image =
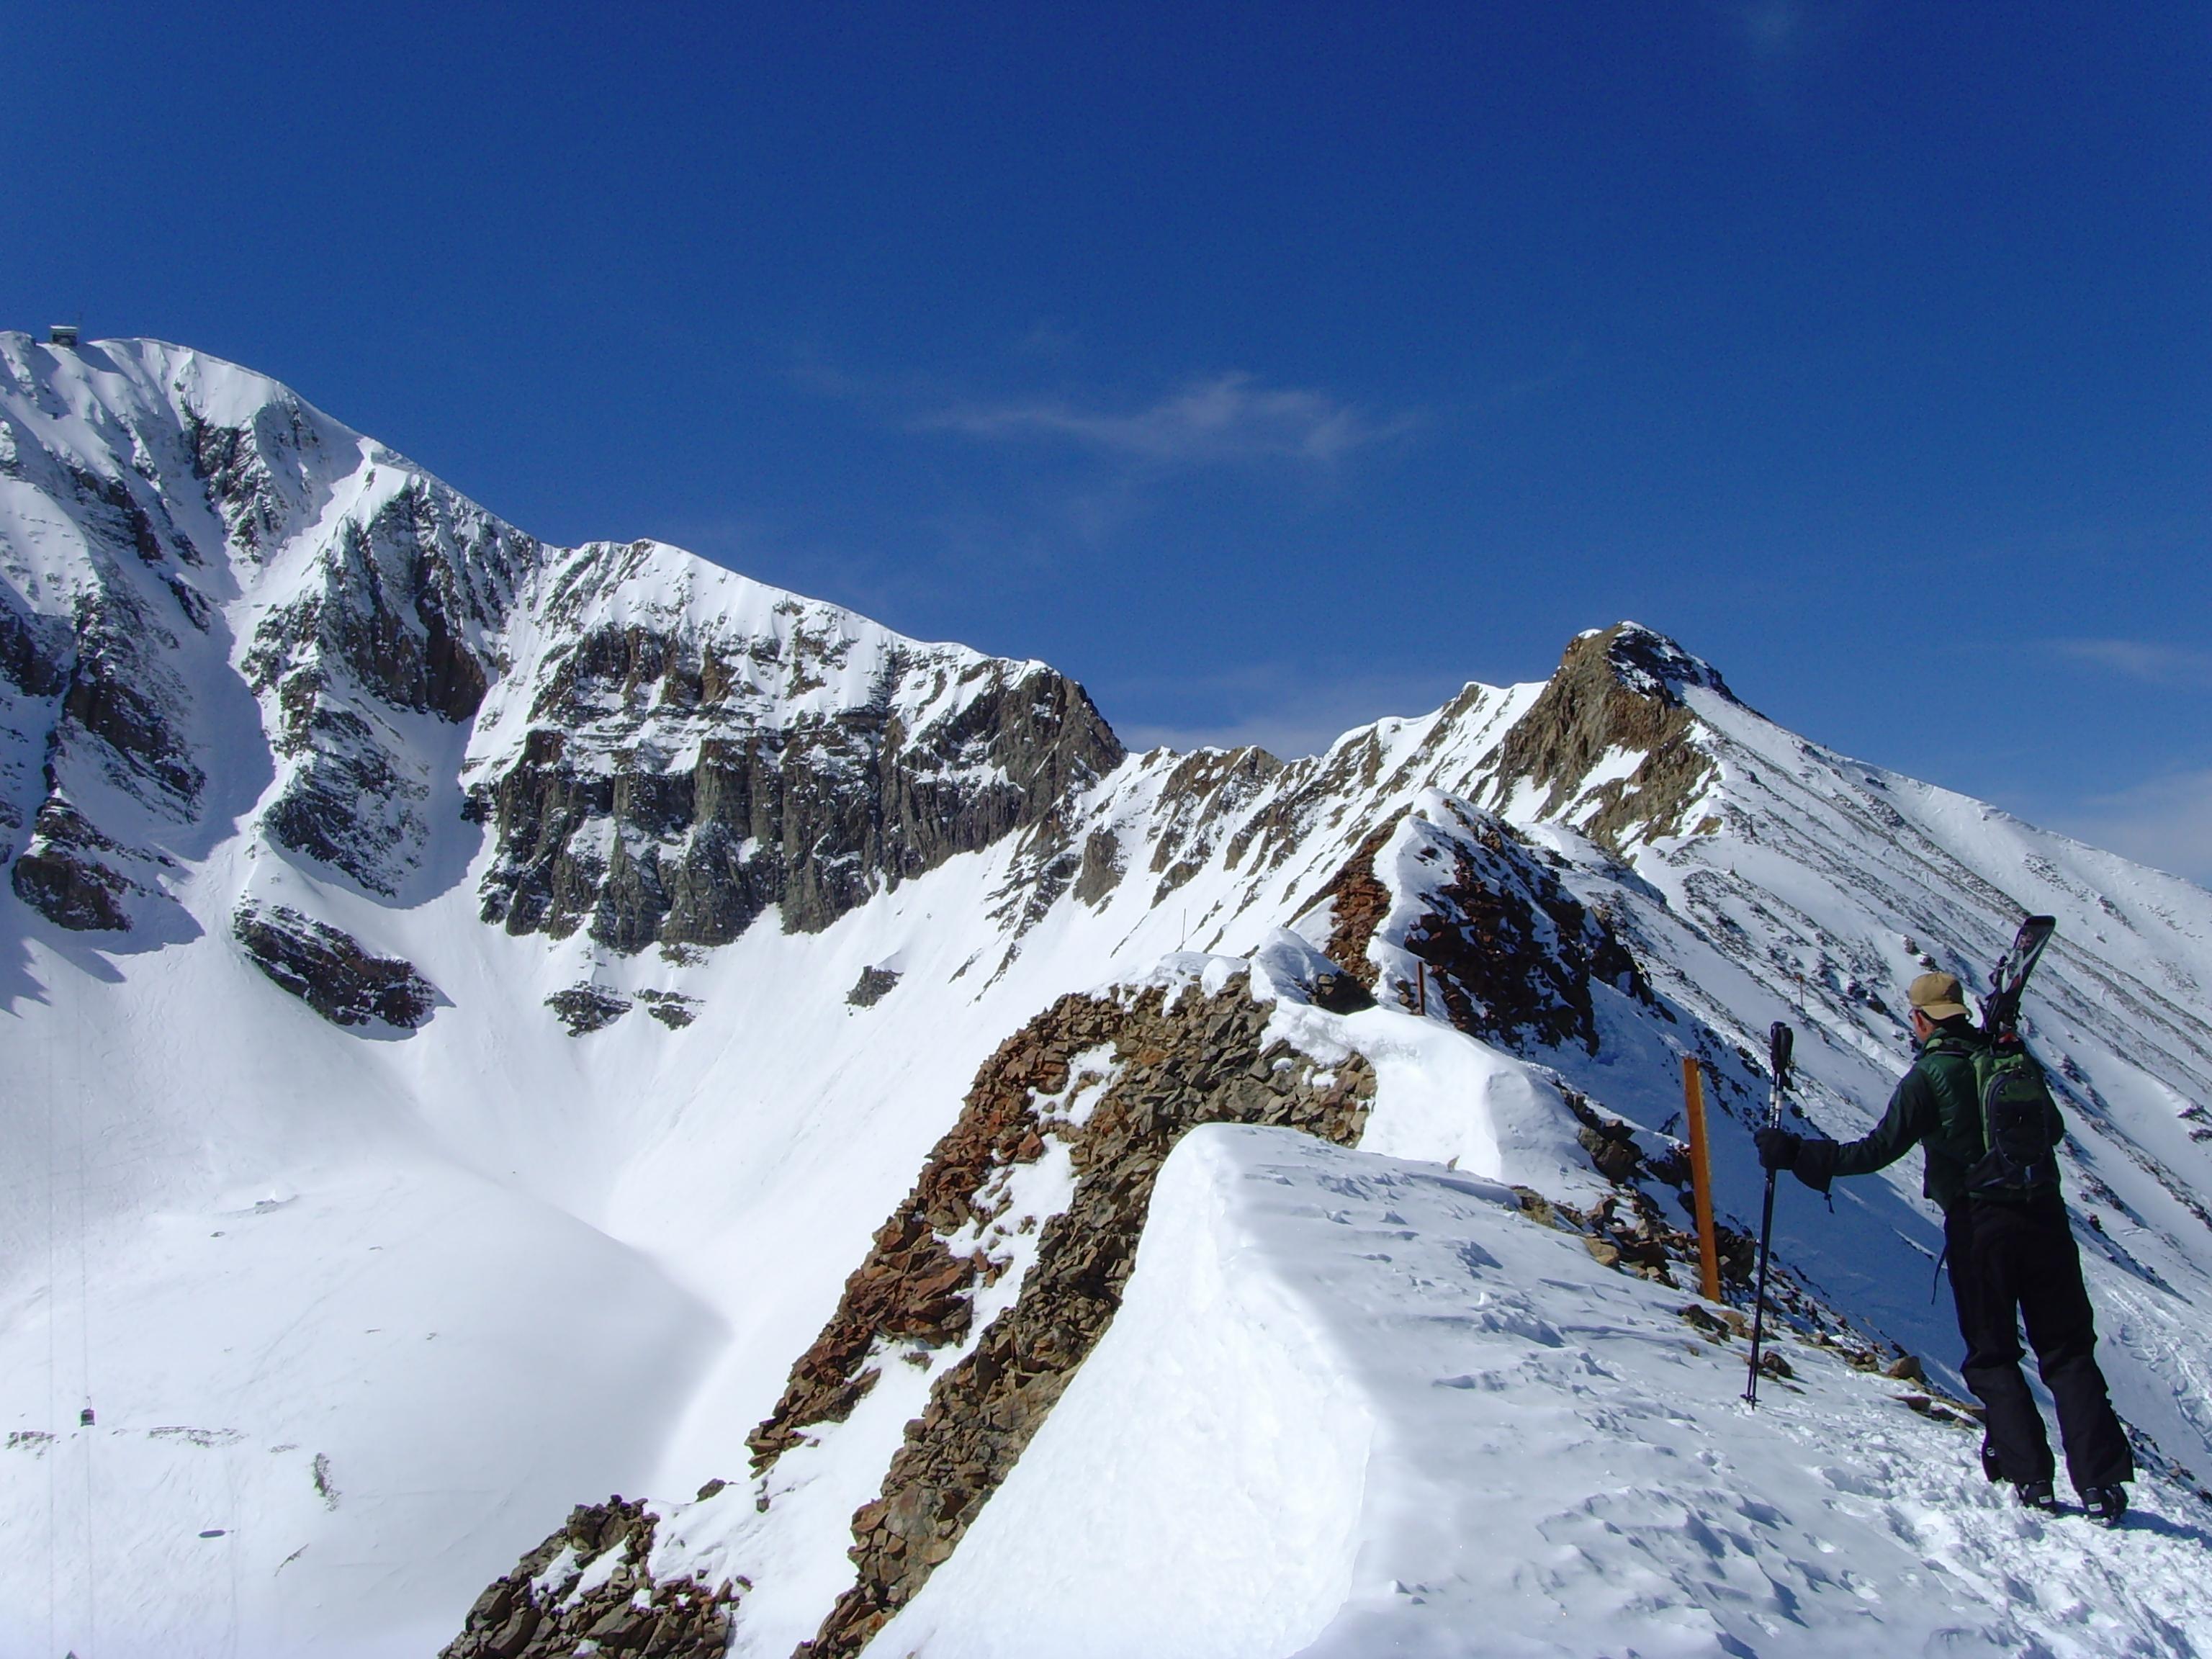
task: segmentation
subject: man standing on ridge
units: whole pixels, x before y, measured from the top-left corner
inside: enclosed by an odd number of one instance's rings
[[[1989,1042],[1971,1021],[1955,975],[1930,972],[1915,978],[1907,992],[1917,1057],[1893,1094],[1883,1120],[1863,1139],[1843,1144],[1766,1127],[1754,1137],[1764,1168],[1790,1170],[1824,1194],[1833,1177],[1879,1171],[1920,1142],[1925,1149],[1924,1194],[1943,1209],[1948,1264],[1960,1327],[1968,1349],[1961,1375],[1985,1407],[1984,1473],[2014,1484],[2022,1502],[2043,1510],[2054,1510],[2053,1462],[2040,1413],[2020,1367],[2021,1319],[2057,1409],[2070,1479],[2087,1512],[2111,1526],[2119,1523],[2134,1469],[2131,1452],[2095,1360],[2094,1316],[2051,1156],[2039,1161],[2033,1179],[1997,1192],[1975,1178],[1990,1151],[1976,1060],[1988,1058]],[[2063,1128],[2045,1096],[2045,1145],[2054,1152]]]

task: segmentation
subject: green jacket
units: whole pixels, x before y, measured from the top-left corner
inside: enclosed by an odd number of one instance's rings
[[[1942,1023],[1923,1043],[1913,1066],[1896,1086],[1882,1120],[1868,1135],[1851,1142],[1807,1141],[1801,1151],[1796,1171],[1810,1184],[1825,1191],[1832,1176],[1864,1174],[1884,1169],[1920,1143],[1925,1149],[1924,1194],[1947,1211],[1966,1195],[1967,1172],[1985,1152],[1972,1055],[1985,1047],[1982,1036],[1964,1016]]]

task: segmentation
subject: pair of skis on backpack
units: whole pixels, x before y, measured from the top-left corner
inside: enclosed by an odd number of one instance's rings
[[[1992,972],[1992,994],[1984,1005],[1983,1027],[1985,1047],[1972,1058],[1983,1121],[1984,1155],[1968,1172],[1968,1190],[1978,1196],[2018,1199],[2057,1185],[2056,1154],[2064,1132],[2041,1066],[2028,1053],[2016,1027],[2023,986],[2056,930],[2054,917],[2030,916],[2022,922],[2014,944]]]

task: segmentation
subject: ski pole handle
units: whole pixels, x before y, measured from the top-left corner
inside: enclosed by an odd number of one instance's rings
[[[1789,1088],[1794,1045],[1794,1032],[1788,1024],[1778,1021],[1770,1027],[1770,1072],[1771,1081],[1768,1121],[1769,1127],[1779,1127],[1782,1119],[1784,1097]]]

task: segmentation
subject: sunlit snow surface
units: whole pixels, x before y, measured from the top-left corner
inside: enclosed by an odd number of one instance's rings
[[[772,909],[733,944],[678,962],[501,932],[477,918],[489,848],[459,813],[463,769],[501,763],[575,622],[684,623],[820,641],[806,675],[755,688],[766,710],[828,708],[893,653],[958,672],[988,659],[762,587],[655,543],[546,549],[261,376],[157,342],[109,342],[75,356],[0,335],[0,571],[28,610],[63,624],[98,540],[69,469],[156,492],[202,562],[176,574],[213,607],[205,635],[176,622],[159,665],[208,784],[197,817],[110,791],[106,827],[172,859],[131,937],[66,933],[0,894],[0,1656],[427,1655],[454,1633],[473,1596],[583,1501],[648,1494],[671,1519],[703,1480],[744,1478],[744,1443],[995,1046],[1059,994],[1133,979],[1284,963],[1282,937],[1360,840],[1394,813],[1498,810],[1556,856],[1558,880],[1614,919],[1666,1006],[1595,988],[1598,1049],[1542,1055],[1571,1085],[1650,1131],[1678,1112],[1680,1053],[1701,1042],[1714,1068],[1719,1207],[1755,1219],[1759,1182],[1745,1132],[1766,1023],[1796,1023],[1807,1107],[1839,1134],[1871,1123],[1904,1060],[1898,988],[1929,959],[1973,976],[2027,908],[2055,911],[2061,932],[2029,1003],[2034,1040],[2070,1091],[2069,1181],[2118,1406],[2172,1457],[2212,1474],[2212,1153],[2198,1138],[2212,1091],[2212,895],[1942,792],[1832,755],[1698,687],[1716,833],[1644,842],[1625,865],[1583,837],[1587,804],[1492,788],[1484,763],[1541,688],[1471,689],[1449,709],[1350,732],[1326,756],[1194,792],[1166,752],[1133,757],[1067,807],[1073,836],[1119,841],[1119,885],[1024,916],[1048,848],[1012,836],[874,896],[817,935],[787,935]],[[2143,1520],[2117,1539],[2016,1516],[1971,1480],[1971,1445],[1816,1357],[1749,1422],[1733,1415],[1735,1358],[1692,1353],[1671,1294],[1594,1267],[1578,1246],[1493,1204],[1486,1179],[1581,1198],[1593,1182],[1546,1076],[1445,1026],[1390,1011],[1339,1021],[1285,1000],[1279,1029],[1316,1054],[1356,1040],[1380,1079],[1367,1148],[1431,1169],[1212,1131],[1176,1158],[1128,1308],[980,1524],[907,1617],[933,1654],[985,1653],[1044,1629],[1046,1583],[1127,1634],[1148,1596],[1214,1642],[1158,1652],[1755,1652],[1942,1651],[1944,1607],[1969,1651],[2184,1653],[2212,1642],[2185,1559],[2203,1561],[2203,1515],[2146,1481]],[[424,789],[378,894],[270,842],[259,819],[298,766],[237,670],[259,618],[342,592],[349,526],[416,489],[480,605],[473,635],[504,668],[473,723],[380,713],[375,741]],[[1785,1186],[1778,1247],[1808,1284],[1948,1374],[1959,1340],[1927,1277],[1939,1240],[1911,1160],[1822,1205]],[[294,906],[417,966],[446,1000],[413,1036],[338,1031],[263,979],[229,939],[245,895]],[[757,1534],[791,1577],[755,1611],[801,1630],[849,1570],[836,1511],[868,1491],[923,1375],[896,1362],[880,1404],[823,1443],[811,1532]],[[186,451],[193,418],[265,437],[271,521],[252,556],[228,549]],[[641,1013],[573,1039],[543,1003],[578,981],[696,998],[696,1023],[668,1031]],[[0,684],[0,826],[15,850],[43,787],[37,709]],[[1615,1620],[1582,1650],[1546,1618],[1559,1595]],[[1394,926],[1419,911],[1403,823],[1376,860],[1401,884]],[[126,548],[100,555],[159,611],[167,580]],[[1371,950],[1388,996],[1413,969],[1387,928]],[[1024,1533],[1063,1547],[1023,1601]],[[865,968],[902,975],[873,1008],[843,1000]],[[694,737],[680,712],[656,715],[652,738],[676,757]]]
[[[928,1659],[1268,1659],[1661,1656],[1779,1655],[2194,1656],[2212,1636],[2204,1513],[2153,1484],[2122,1532],[2025,1511],[1970,1472],[1972,1437],[1908,1410],[1904,1386],[1791,1342],[1782,1345],[1798,1380],[1764,1384],[1755,1412],[1743,1407],[1744,1345],[1711,1346],[1677,1315],[1685,1296],[1596,1266],[1577,1237],[1524,1220],[1511,1190],[1443,1167],[1338,1149],[1285,1131],[1213,1126],[1193,1131],[1167,1163],[1127,1301],[1109,1333],[961,1547],[868,1650]]]

